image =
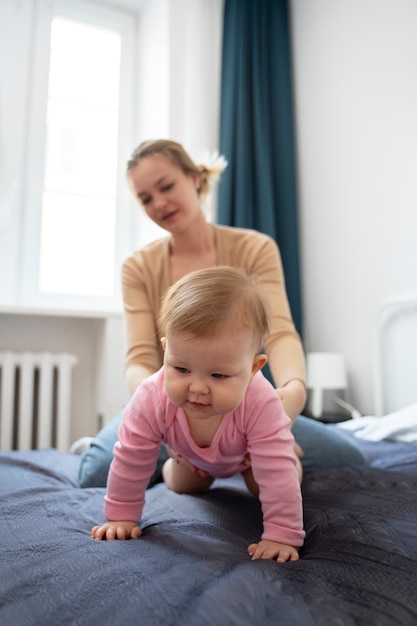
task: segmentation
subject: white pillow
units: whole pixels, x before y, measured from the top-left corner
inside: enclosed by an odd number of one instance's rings
[[[338,427],[347,429],[353,431],[355,436],[359,438],[374,441],[378,441],[386,439],[401,442],[413,443],[417,444],[417,403],[415,403],[395,412],[382,417],[372,416],[366,416],[343,422],[337,424]]]

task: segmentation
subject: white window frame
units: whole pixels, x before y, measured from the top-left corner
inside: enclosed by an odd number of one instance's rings
[[[32,58],[30,100],[26,162],[24,187],[26,192],[22,220],[22,248],[18,299],[20,305],[30,309],[101,311],[121,311],[120,278],[120,265],[131,249],[131,201],[125,178],[126,161],[131,151],[135,135],[135,70],[137,27],[136,17],[133,13],[97,4],[88,0],[38,0],[35,13],[33,54]],[[118,155],[117,168],[115,255],[114,292],[112,296],[105,297],[65,294],[48,294],[39,291],[39,271],[42,197],[43,192],[46,125],[51,24],[56,15],[115,30],[121,35],[121,58]],[[97,228],[99,237],[100,224]]]

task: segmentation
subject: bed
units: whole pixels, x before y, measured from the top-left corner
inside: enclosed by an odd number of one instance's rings
[[[0,624],[13,626],[86,625],[203,626],[336,625],[390,626],[417,625],[417,443],[413,441],[367,440],[344,428],[345,437],[355,437],[370,457],[370,466],[306,472],[303,484],[304,516],[306,539],[298,561],[284,564],[264,560],[251,562],[245,547],[261,533],[262,519],[259,502],[247,492],[239,477],[216,481],[207,495],[193,496],[173,494],[161,483],[148,490],[142,522],[143,538],[133,541],[97,542],[89,538],[90,527],[102,519],[103,488],[79,489],[76,482],[80,456],[49,449],[0,453]]]

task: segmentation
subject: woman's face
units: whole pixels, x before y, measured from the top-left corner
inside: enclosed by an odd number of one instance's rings
[[[142,158],[139,162],[129,173],[129,177],[132,191],[144,208],[147,215],[159,226],[170,232],[180,232],[189,222],[201,209],[198,192],[199,180],[198,174],[185,174],[181,168],[175,165],[164,155],[157,154],[152,156]]]

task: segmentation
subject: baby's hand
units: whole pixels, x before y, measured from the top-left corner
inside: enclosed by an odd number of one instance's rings
[[[299,559],[299,557],[297,549],[291,546],[268,540],[262,540],[258,543],[251,544],[248,548],[248,552],[252,559],[252,560],[261,559],[274,559],[281,563],[288,561],[294,561]]]
[[[129,539],[136,539],[141,536],[142,532],[137,523],[132,521],[109,521],[100,526],[95,526],[91,529],[90,534],[91,538],[98,540],[105,539],[109,541],[116,539],[122,540]]]

